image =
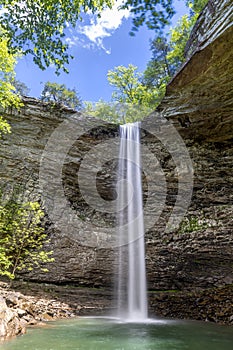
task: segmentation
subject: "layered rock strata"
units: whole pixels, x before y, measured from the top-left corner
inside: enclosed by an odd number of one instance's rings
[[[192,55],[181,70],[168,85],[166,95],[159,108],[142,123],[142,146],[148,150],[148,160],[157,176],[147,175],[146,164],[143,173],[144,204],[148,209],[148,218],[155,222],[146,232],[146,259],[149,290],[190,290],[205,289],[231,287],[233,283],[233,244],[232,223],[233,211],[232,170],[233,152],[232,141],[233,137],[232,94],[232,27],[230,18],[231,6],[230,1],[223,0],[216,2],[212,1],[202,13],[192,35],[195,40],[188,50]],[[36,281],[99,287],[112,287],[115,268],[114,227],[116,220],[115,214],[106,209],[116,198],[115,188],[117,169],[118,127],[111,125],[81,115],[63,107],[53,106],[31,98],[25,98],[23,108],[19,111],[6,110],[5,115],[12,125],[12,134],[4,137],[1,146],[1,181],[6,193],[10,194],[15,183],[21,183],[32,198],[40,199],[48,216],[47,229],[51,239],[50,247],[54,252],[55,262],[48,266],[49,272],[45,274],[38,270],[23,277]],[[157,136],[163,120],[167,120],[178,131],[191,158],[194,175],[192,199],[180,227],[167,232],[165,228],[176,202],[181,180],[178,175],[172,151]],[[199,32],[210,16],[211,6],[214,6],[213,24],[206,28],[201,36]],[[87,163],[81,188],[79,181],[80,169],[87,159],[91,163]],[[88,199],[93,190],[93,181],[100,199]],[[166,186],[165,197],[160,185],[160,177],[165,180]],[[154,205],[160,197],[165,200],[161,208]],[[155,221],[156,209],[161,209],[161,214]],[[176,141],[170,140],[170,146],[176,148]],[[153,194],[149,190],[149,184],[153,184]],[[106,143],[105,152],[100,146]],[[148,196],[153,199],[148,205]],[[65,192],[61,197],[60,188]],[[229,315],[233,312],[230,304]],[[72,209],[66,212],[67,207]]]

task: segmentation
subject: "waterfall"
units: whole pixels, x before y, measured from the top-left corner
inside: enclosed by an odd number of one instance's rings
[[[140,147],[140,132],[139,123],[131,123],[120,126],[120,146],[119,157],[118,182],[118,206],[117,210],[119,215],[118,230],[118,244],[119,248],[118,255],[118,271],[117,275],[118,279],[117,288],[118,310],[118,318],[125,319],[131,321],[142,321],[147,319],[147,305],[146,282],[145,257],[144,230],[141,172]]]

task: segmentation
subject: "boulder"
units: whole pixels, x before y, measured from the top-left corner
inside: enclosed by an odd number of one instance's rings
[[[18,335],[22,334],[26,332],[25,326],[21,320],[17,311],[11,309],[11,308],[7,307],[6,302],[4,298],[0,296],[0,340],[4,340],[12,337]]]

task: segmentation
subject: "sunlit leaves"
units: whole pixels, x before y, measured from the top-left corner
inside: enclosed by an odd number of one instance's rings
[[[199,14],[207,3],[209,1],[207,0],[186,0],[186,5],[190,8],[192,13],[195,14]]]
[[[71,57],[67,50],[69,46],[64,42],[65,30],[69,24],[74,27],[81,18],[81,11],[85,12],[90,11],[94,13],[98,13],[106,6],[111,6],[112,0],[36,0],[38,1],[30,0],[19,1],[9,0],[1,0],[0,3],[5,10],[0,17],[0,24],[5,30],[9,37],[9,48],[14,52],[21,50],[23,54],[31,54],[35,63],[42,69],[54,65],[58,74],[60,69],[67,71],[66,67]]]
[[[66,106],[77,110],[81,108],[82,103],[75,89],[71,89],[67,88],[65,84],[61,84],[49,82],[46,82],[44,86],[43,90],[41,94],[41,100],[47,102],[53,102],[62,104]]]
[[[16,62],[16,55],[9,53],[8,46],[8,38],[4,34],[4,33],[0,28],[0,105],[1,109],[5,109],[11,106],[18,108],[21,104],[19,96],[13,92],[16,90],[12,83],[14,78],[15,72],[14,74],[14,69]],[[2,134],[10,132],[10,125],[3,119],[0,114],[0,138]]]
[[[126,103],[148,107],[152,106],[156,104],[156,94],[141,83],[142,74],[137,71],[137,67],[131,64],[130,63],[127,67],[123,66],[119,66],[114,68],[114,70],[110,70],[107,75],[109,83],[115,88],[112,97],[113,101],[120,103]]]
[[[143,75],[143,81],[145,85],[152,88],[153,87],[160,91],[160,97],[162,98],[165,93],[165,89],[166,85],[179,69],[186,60],[184,55],[185,47],[190,35],[191,31],[200,11],[206,3],[206,0],[191,0],[186,2],[190,9],[191,7],[191,13],[183,16],[170,31],[169,36],[159,32],[158,34],[151,43],[152,58],[148,63],[145,71]]]
[[[119,124],[125,124],[125,123],[138,121],[144,119],[150,113],[152,109],[151,107],[135,105],[130,103],[106,102],[102,100],[95,103],[85,102],[85,108],[84,113],[85,115],[94,117],[99,119],[104,120],[110,123]]]
[[[115,67],[113,70],[108,71],[107,77],[110,85],[114,87],[114,90],[112,96],[112,101],[108,103],[101,100],[94,104],[86,101],[85,108],[85,113],[94,117],[105,120],[112,123],[123,124],[127,122],[132,122],[144,119],[157,105],[159,100],[158,90],[154,89],[151,89],[143,84],[141,80],[142,74],[137,71],[137,67],[131,64],[126,67],[122,66]]]
[[[170,46],[170,50],[167,56],[167,58],[170,64],[176,67],[180,67],[185,61],[184,53],[185,47],[190,35],[191,30],[193,26],[196,21],[197,15],[193,15],[190,19],[188,15],[184,15],[178,22],[176,26],[171,30]]]
[[[35,266],[40,267],[41,264],[53,261],[52,255],[52,251],[47,251],[43,250],[44,243],[48,242],[48,238],[41,224],[44,217],[44,213],[38,202],[30,202],[30,201],[23,203],[14,199],[10,199],[6,204],[1,203],[0,208],[0,275],[5,275],[11,278],[14,278],[17,271],[26,270],[31,271]]]

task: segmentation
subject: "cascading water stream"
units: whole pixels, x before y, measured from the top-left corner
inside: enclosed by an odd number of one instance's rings
[[[140,154],[140,132],[139,123],[131,123],[120,126],[120,142],[119,163],[118,186],[118,202],[119,224],[118,243],[119,247],[118,274],[118,314],[119,318],[129,321],[137,321],[142,322],[147,319],[147,305],[146,282],[145,257],[144,234],[143,204],[142,199],[141,165]]]

